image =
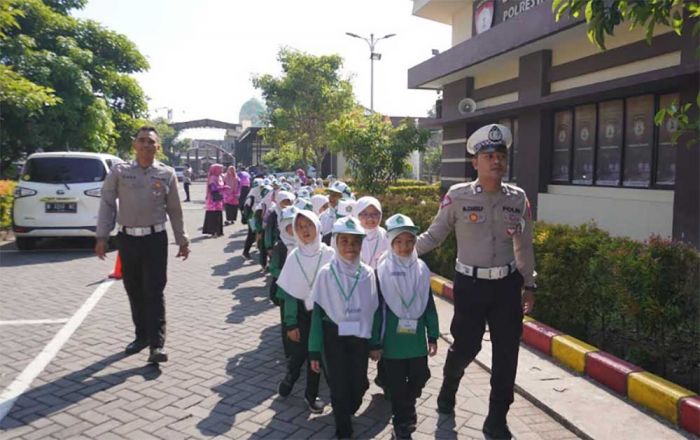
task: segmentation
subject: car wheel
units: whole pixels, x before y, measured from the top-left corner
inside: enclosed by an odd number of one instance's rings
[[[35,248],[37,239],[32,237],[16,237],[16,247],[20,250],[31,250]]]

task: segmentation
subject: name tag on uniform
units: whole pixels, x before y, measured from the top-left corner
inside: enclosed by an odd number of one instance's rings
[[[360,321],[344,321],[339,323],[338,324],[338,336],[360,336]]]
[[[416,334],[418,321],[409,319],[399,319],[397,329],[397,333],[402,334]]]

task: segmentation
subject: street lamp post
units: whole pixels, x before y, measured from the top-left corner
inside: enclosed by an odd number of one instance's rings
[[[373,104],[374,86],[374,61],[377,60],[377,61],[381,60],[381,54],[376,52],[375,51],[376,44],[381,40],[391,38],[397,34],[388,34],[382,37],[375,39],[373,33],[371,34],[369,39],[350,32],[346,32],[346,36],[347,35],[354,38],[358,38],[366,41],[370,49],[371,71],[371,85],[370,108],[373,112],[374,108]]]

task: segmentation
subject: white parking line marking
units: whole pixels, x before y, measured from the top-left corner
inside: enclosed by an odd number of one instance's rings
[[[25,325],[48,324],[60,324],[68,322],[69,319],[43,319],[39,320],[14,320],[0,321],[0,326],[5,325]]]
[[[66,343],[90,312],[104,295],[115,281],[113,280],[104,280],[96,289],[80,308],[68,321],[54,337],[21,373],[3,392],[0,396],[0,423],[8,413],[9,413],[15,402],[31,385],[33,381],[44,369],[52,360],[65,343]]]

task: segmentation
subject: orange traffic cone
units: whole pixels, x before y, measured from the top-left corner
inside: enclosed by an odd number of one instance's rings
[[[114,279],[118,279],[116,280],[122,279],[122,265],[119,253],[117,252],[115,267],[113,273],[109,274],[108,277]]]

